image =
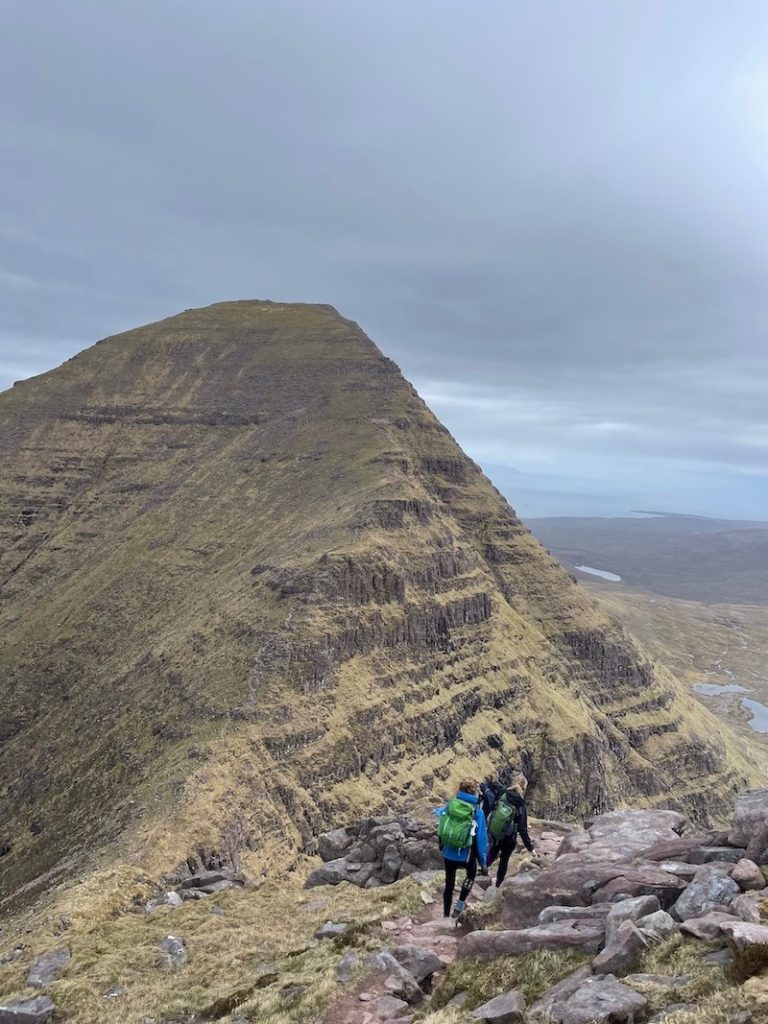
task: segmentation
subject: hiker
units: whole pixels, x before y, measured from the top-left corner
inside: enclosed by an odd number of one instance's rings
[[[480,803],[487,822],[489,816],[503,788],[491,779],[488,779],[480,784]]]
[[[521,773],[516,773],[509,787],[500,794],[488,820],[488,829],[491,845],[487,862],[489,866],[499,857],[499,863],[496,880],[496,888],[500,886],[506,876],[509,860],[516,847],[518,834],[528,851],[534,854],[535,848],[528,833],[525,793],[527,788],[527,778]]]
[[[457,871],[461,866],[465,868],[466,875],[452,914],[456,918],[463,910],[475,879],[478,867],[485,869],[488,850],[488,842],[485,817],[481,808],[478,795],[479,783],[474,779],[466,778],[461,780],[456,797],[443,806],[436,809],[435,813],[439,815],[438,836],[445,872],[445,884],[443,898],[443,917],[450,917]]]

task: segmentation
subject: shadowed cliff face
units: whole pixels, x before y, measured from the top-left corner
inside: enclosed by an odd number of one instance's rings
[[[652,666],[534,540],[503,499],[368,338],[329,307],[236,302],[195,310],[101,342],[51,373],[26,381],[0,396],[0,669],[3,709],[0,725],[0,896],[56,873],[121,833],[125,850],[159,873],[198,847],[224,848],[257,870],[311,848],[318,828],[365,811],[409,802],[461,772],[484,773],[522,765],[532,780],[531,802],[538,815],[573,815],[602,810],[625,800],[676,802],[697,814],[718,813],[748,772],[716,721]]]

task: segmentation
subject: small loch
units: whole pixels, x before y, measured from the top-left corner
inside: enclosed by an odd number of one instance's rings
[[[748,724],[755,732],[768,733],[768,707],[752,698],[741,697],[741,705],[752,714]],[[735,684],[723,684],[699,683],[692,686],[695,692],[703,696],[718,696],[724,694],[749,692],[746,688]]]
[[[575,567],[578,571],[595,576],[610,582],[621,582],[621,576],[612,572],[584,565],[577,565]]]

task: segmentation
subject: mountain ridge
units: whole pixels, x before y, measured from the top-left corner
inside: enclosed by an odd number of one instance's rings
[[[1,899],[82,862],[115,841],[157,876],[197,851],[246,862],[254,875],[312,850],[317,832],[351,806],[364,811],[408,800],[456,772],[504,772],[514,762],[525,767],[539,812],[578,817],[632,799],[667,801],[667,779],[676,771],[678,803],[700,816],[719,812],[713,779],[726,801],[753,771],[726,730],[644,655],[551,558],[370,338],[330,307],[250,301],[215,304],[105,339],[57,369],[0,394],[0,630],[5,638],[0,663],[7,714],[0,753]]]

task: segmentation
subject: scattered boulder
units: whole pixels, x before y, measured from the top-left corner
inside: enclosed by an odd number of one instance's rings
[[[585,966],[578,969],[570,975],[546,991],[528,1010],[528,1017],[531,1022],[548,1022],[552,1020],[558,1007],[566,1004],[569,999],[592,975],[591,966]]]
[[[360,954],[353,950],[349,950],[340,960],[335,970],[335,977],[338,982],[343,983],[349,982],[352,978],[356,970],[362,962]]]
[[[657,861],[656,866],[660,869],[679,878],[687,884],[692,881],[700,865],[696,865],[680,861]]]
[[[378,1000],[377,1007],[377,1014],[380,1020],[388,1020],[396,1018],[404,1011],[408,1010],[408,1003],[391,995],[384,995]]]
[[[52,983],[55,979],[68,964],[71,958],[69,947],[60,947],[42,955],[31,964],[27,976],[27,985],[33,988],[42,988]]]
[[[10,950],[1,956],[0,957],[0,965],[12,963],[19,959],[24,954],[25,948],[22,944]]]
[[[595,954],[604,940],[604,927],[601,921],[575,919],[577,920],[560,921],[519,930],[495,931],[490,930],[471,933],[459,941],[458,952],[459,957],[474,957],[485,960],[505,955],[517,955],[544,949],[558,950],[571,948]]]
[[[157,898],[149,901],[145,905],[145,912],[152,913],[163,906],[178,907],[183,905],[184,900],[180,893],[174,891],[170,891]]]
[[[597,901],[609,901],[645,895],[653,895],[657,897],[661,906],[667,909],[678,898],[684,887],[685,883],[677,877],[660,870],[655,867],[629,867],[617,872],[614,876],[594,892],[593,899]]]
[[[525,1000],[519,992],[513,990],[507,993],[497,996],[471,1012],[471,1017],[476,1020],[491,1022],[495,1024],[518,1024],[523,1021],[526,1007]]]
[[[55,1004],[46,996],[36,996],[32,998],[14,999],[0,1004],[0,1024],[45,1024],[55,1011]]]
[[[160,966],[169,970],[175,970],[184,966],[188,960],[185,939],[171,935],[167,935],[158,943],[163,955],[160,960]]]
[[[550,1015],[555,1024],[635,1024],[637,1017],[644,1009],[647,1004],[647,999],[611,975],[588,978],[573,994],[551,1008]]]
[[[568,834],[560,845],[557,855],[557,863],[607,863],[620,861],[627,862],[641,854],[644,850],[677,840],[686,822],[685,816],[674,811],[613,811],[601,815],[589,821],[585,832]]]
[[[741,891],[737,883],[721,870],[710,865],[705,865],[698,870],[694,879],[674,904],[672,911],[677,918],[682,921],[701,916],[724,905],[728,905]]]
[[[640,954],[647,946],[649,941],[639,930],[632,919],[622,921],[610,942],[592,961],[592,968],[595,974],[610,975],[616,973],[625,974],[634,964]]]
[[[384,987],[389,993],[403,1000],[411,1006],[415,1006],[424,1000],[424,993],[415,978],[404,968],[397,963],[394,971],[385,978]]]
[[[318,853],[322,860],[326,862],[342,858],[353,842],[355,837],[354,831],[347,828],[338,828],[320,835],[318,839]]]
[[[197,889],[207,894],[236,886],[241,886],[245,883],[243,877],[225,869],[200,872],[182,880],[181,885],[182,889]]]
[[[431,950],[412,944],[403,944],[393,947],[390,951],[391,955],[399,962],[401,966],[411,974],[420,985],[435,973],[443,968],[443,963]]]
[[[333,939],[341,937],[348,931],[349,927],[348,923],[342,922],[335,922],[327,921],[314,933],[314,937],[318,939]]]
[[[751,841],[762,834],[768,821],[768,789],[745,791],[737,797],[734,816],[728,839],[729,844],[737,847],[748,848]],[[750,859],[755,859],[749,852]]]
[[[660,942],[679,931],[679,926],[667,912],[659,910],[637,920],[636,924],[639,931],[648,939],[653,942]]]
[[[719,847],[710,846],[708,847],[700,847],[692,851],[690,857],[691,864],[702,864],[714,862],[723,863],[731,863],[735,864],[744,857],[745,849],[731,846]]]
[[[717,833],[708,832],[677,837],[651,846],[642,852],[642,858],[646,861],[662,862],[660,861],[689,862],[692,855],[696,850],[704,846],[711,845]]]
[[[761,890],[766,887],[766,880],[760,867],[753,861],[746,858],[741,858],[737,863],[731,874],[731,878],[737,883],[742,891]]]
[[[764,865],[768,864],[768,821],[766,821],[752,836],[746,848],[745,856],[759,865]]]
[[[621,924],[625,921],[635,921],[660,910],[659,899],[655,896],[640,896],[620,901],[611,906],[605,920],[606,929],[605,936],[606,945],[614,942]]]
[[[760,923],[761,919],[760,910],[760,905],[764,901],[765,897],[762,892],[754,892],[744,893],[734,899],[729,909],[732,910],[734,915],[742,920],[754,923]]]
[[[768,954],[768,926],[748,922],[732,920],[721,925],[721,931],[728,936],[736,950],[740,952],[757,947],[764,948]]]
[[[722,912],[712,911],[702,916],[686,920],[680,926],[681,933],[702,940],[707,941],[717,938],[720,934],[720,925],[734,921],[733,916]]]

